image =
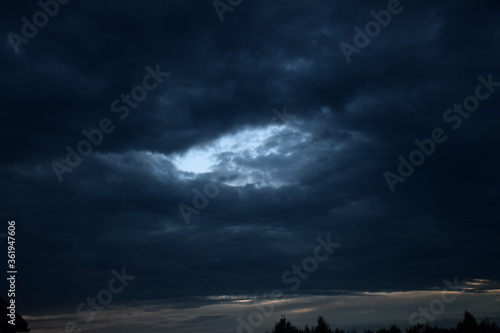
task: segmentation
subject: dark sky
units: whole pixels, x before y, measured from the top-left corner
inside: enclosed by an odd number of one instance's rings
[[[109,313],[85,325],[87,330],[122,332],[120,313],[141,313],[134,322],[140,328],[156,320],[153,333],[161,327],[182,332],[235,332],[237,315],[245,316],[274,289],[279,288],[299,315],[307,300],[310,311],[303,319],[311,324],[320,313],[333,322],[345,308],[318,313],[329,302],[343,296],[360,306],[357,320],[343,323],[351,328],[369,313],[407,325],[410,314],[430,301],[415,302],[414,293],[446,288],[443,279],[463,281],[471,295],[446,309],[441,318],[458,315],[468,307],[474,314],[500,317],[499,276],[499,159],[500,128],[499,1],[361,1],[242,1],[219,15],[211,0],[127,1],[68,1],[48,8],[53,17],[35,14],[43,8],[36,1],[3,1],[0,24],[4,38],[1,54],[1,119],[2,133],[0,166],[2,233],[7,233],[7,220],[16,220],[17,282],[16,302],[35,332],[63,331],[78,305],[108,286],[114,270],[136,276],[101,313]],[[282,278],[283,273],[314,254],[317,238],[328,239],[341,245],[292,291]],[[398,292],[407,293],[401,304],[411,305],[397,317],[389,317],[397,303],[385,302]],[[34,13],[39,25],[37,33],[30,29]],[[274,314],[256,332],[273,325]],[[380,11],[381,24],[368,24]],[[93,135],[91,144],[82,131]]]

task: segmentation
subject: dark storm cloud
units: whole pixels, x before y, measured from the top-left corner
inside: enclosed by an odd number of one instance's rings
[[[117,300],[145,300],[214,295],[264,293],[284,287],[281,274],[313,253],[316,238],[328,235],[342,246],[296,292],[410,290],[439,285],[443,279],[452,277],[493,279],[500,272],[490,259],[498,255],[496,192],[498,184],[498,90],[456,131],[447,130],[448,140],[392,194],[382,174],[387,170],[397,172],[399,154],[407,157],[414,148],[413,139],[429,137],[433,128],[449,126],[442,121],[443,112],[474,92],[479,74],[499,82],[498,53],[500,31],[496,24],[500,7],[492,1],[401,2],[405,9],[348,64],[338,45],[343,41],[353,44],[354,28],[371,21],[370,11],[387,8],[387,2],[371,1],[322,3],[245,1],[220,21],[210,1],[86,2],[71,1],[16,54],[6,39],[1,55],[3,79],[0,83],[3,103],[2,205],[5,218],[18,220],[20,287],[27,292],[18,296],[31,306],[75,306],[105,286],[112,270],[124,267],[137,278]],[[249,128],[269,126],[273,109],[285,105],[297,118],[288,125],[296,131],[277,133],[262,148],[264,153],[274,147],[277,151],[252,158],[237,152],[219,156],[259,175],[264,171],[285,184],[280,187],[248,185],[234,186],[218,181],[215,174],[193,175],[179,171],[169,157],[197,145],[210,145],[214,139]],[[105,118],[111,118],[117,130],[104,136],[102,144],[59,184],[50,164],[54,161],[64,162],[66,144],[74,148],[83,137],[81,130],[94,128]],[[148,65],[171,73],[123,122],[111,109],[111,102],[141,83]],[[201,189],[214,180],[221,192],[186,225],[177,206],[181,203],[192,205],[193,188]],[[2,13],[2,33],[20,32],[22,16],[30,17],[40,7],[11,1]],[[242,176],[221,163],[216,171],[236,178]]]

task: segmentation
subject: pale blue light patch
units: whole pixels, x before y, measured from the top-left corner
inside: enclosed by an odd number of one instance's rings
[[[255,158],[261,155],[268,155],[276,151],[276,147],[263,148],[270,138],[283,132],[288,127],[284,125],[271,125],[266,127],[246,129],[234,134],[229,134],[201,146],[195,146],[183,154],[177,155],[173,157],[172,162],[180,171],[196,173],[205,173],[213,171],[213,169],[219,162],[222,155],[226,153],[233,155],[245,156],[249,158]]]

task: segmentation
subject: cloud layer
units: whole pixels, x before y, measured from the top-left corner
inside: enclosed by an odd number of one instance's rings
[[[497,187],[500,183],[498,141],[500,88],[495,88],[473,113],[469,111],[456,131],[443,118],[444,112],[474,93],[480,76],[498,82],[499,4],[489,1],[400,2],[403,10],[347,64],[339,43],[355,44],[355,27],[363,28],[388,3],[372,1],[342,2],[244,1],[220,21],[211,1],[176,1],[72,2],[60,6],[58,13],[16,52],[6,37],[2,48],[2,158],[0,162],[2,217],[17,222],[19,302],[27,312],[38,313],[57,308],[71,309],[106,286],[111,270],[124,268],[137,277],[115,302],[143,302],[226,295],[261,295],[283,286],[282,273],[314,252],[316,238],[328,235],[342,247],[296,290],[298,294],[315,295],[356,292],[413,291],[437,287],[447,278],[496,280],[500,272],[494,259],[499,256]],[[448,138],[392,193],[383,174],[388,171],[398,175],[399,155],[407,159],[417,147],[413,140],[429,138],[436,127],[445,129]],[[82,132],[98,128],[102,119],[109,119],[115,128],[59,182],[53,168],[53,161],[66,165],[67,145],[75,150],[86,137]],[[23,15],[32,20],[40,5],[7,1],[1,22],[1,32],[22,35]],[[147,67],[170,73],[133,108],[134,102],[148,72]],[[112,107],[116,99],[129,110],[126,118]],[[187,225],[179,204],[189,206]],[[128,105],[123,94],[132,96]]]

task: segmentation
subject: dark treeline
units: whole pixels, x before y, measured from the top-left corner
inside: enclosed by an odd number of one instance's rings
[[[423,325],[415,325],[402,331],[397,325],[392,325],[388,328],[382,328],[376,331],[368,330],[364,330],[363,333],[439,333],[500,333],[500,329],[496,323],[492,322],[487,318],[478,323],[472,314],[466,311],[465,312],[462,321],[458,322],[455,327],[445,328],[438,328],[437,326]],[[308,328],[307,324],[303,330],[295,326],[283,316],[275,325],[275,326],[271,333],[358,333],[354,329],[346,331],[338,328],[332,329],[322,316],[318,317],[316,325]]]

